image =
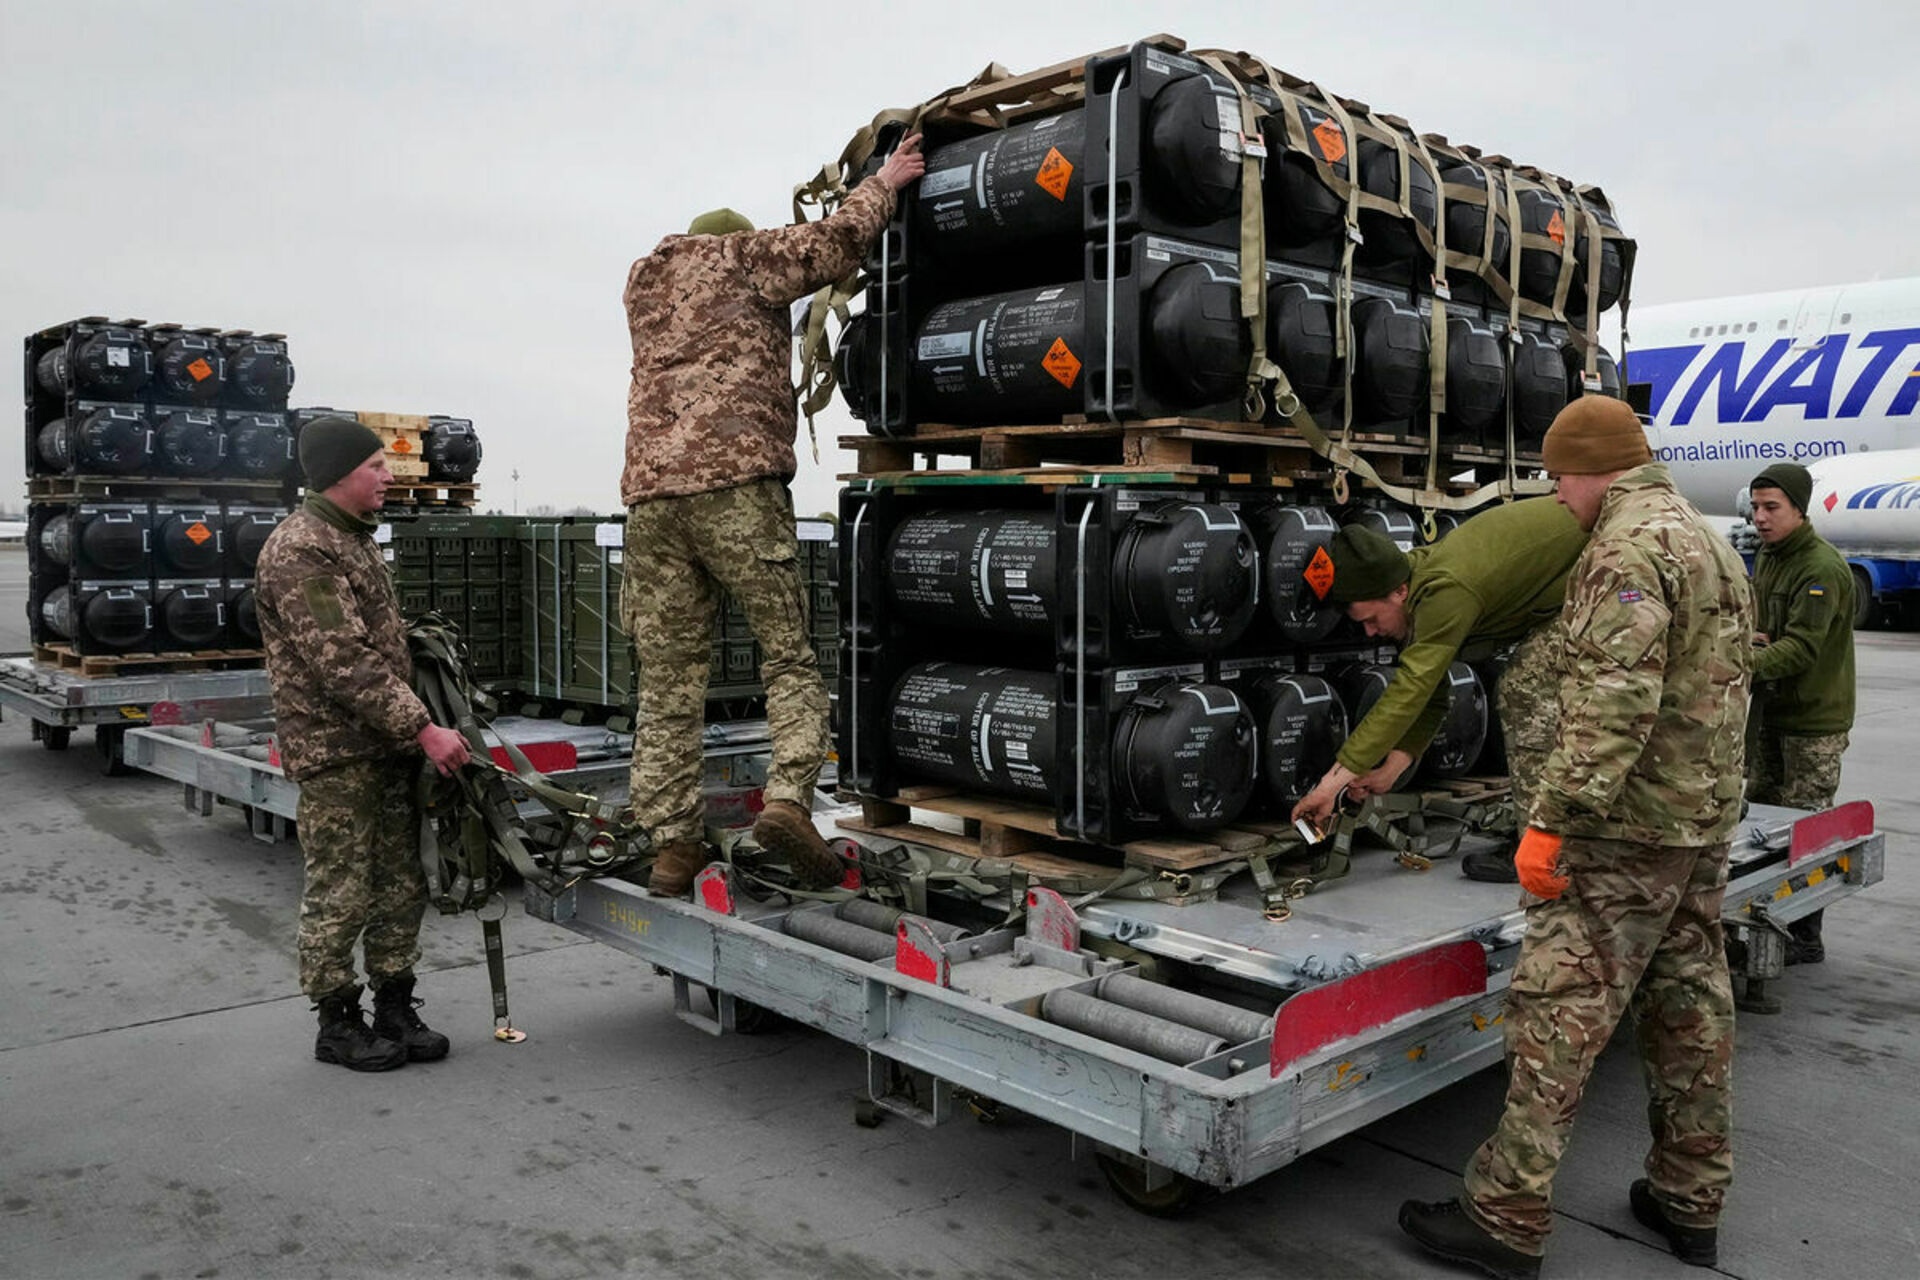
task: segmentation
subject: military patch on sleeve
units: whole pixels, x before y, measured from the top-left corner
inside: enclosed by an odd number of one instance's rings
[[[1827,593],[1824,584],[1814,583],[1808,586],[1807,591],[1810,596],[1817,597],[1822,597]]]
[[[1637,589],[1629,588],[1618,592],[1618,600],[1623,604],[1632,604],[1640,602],[1643,598],[1642,592]]]
[[[328,631],[341,627],[345,622],[345,614],[333,579],[322,577],[306,579],[302,585],[303,597],[316,626],[321,630]]]

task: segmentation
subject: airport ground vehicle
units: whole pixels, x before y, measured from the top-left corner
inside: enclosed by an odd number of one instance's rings
[[[1085,867],[1039,856],[965,858],[942,847],[840,830],[857,810],[822,811],[863,892],[812,897],[775,893],[745,857],[703,871],[691,901],[650,898],[636,880],[603,877],[524,887],[525,911],[672,973],[679,1016],[713,1034],[764,1031],[777,1019],[825,1031],[865,1050],[868,1098],[857,1119],[897,1113],[929,1126],[1004,1106],[1054,1123],[1090,1145],[1115,1192],[1144,1212],[1175,1213],[1207,1189],[1239,1186],[1501,1059],[1501,1001],[1524,924],[1512,887],[1475,883],[1455,874],[1443,855],[1474,846],[1432,823],[1424,854],[1357,847],[1349,874],[1289,900],[1282,920],[1239,869],[1130,876],[1112,867],[1104,885],[1087,885]],[[1743,943],[1748,987],[1780,972],[1785,924],[1880,881],[1886,845],[1865,802],[1814,815],[1757,807],[1740,826],[1723,919]],[[296,791],[265,758],[261,727],[210,724],[135,729],[127,740],[130,763],[185,783],[187,804],[206,814],[218,801],[280,816],[280,835]],[[579,783],[623,774],[623,743],[602,729],[522,722],[511,729]],[[756,726],[742,726],[710,743],[710,785],[748,796],[764,757]],[[1150,884],[1174,893],[1167,900],[1139,896]]]
[[[66,750],[75,729],[91,727],[103,767],[110,775],[125,771],[124,740],[128,730],[148,724],[177,724],[205,719],[246,720],[270,713],[269,687],[264,669],[160,671],[88,678],[26,657],[0,658],[0,708],[15,711],[30,720],[32,737],[50,750]]]

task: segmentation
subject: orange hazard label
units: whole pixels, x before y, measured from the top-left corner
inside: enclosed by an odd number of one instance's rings
[[[1325,599],[1334,582],[1334,565],[1325,546],[1318,548],[1303,571],[1303,578],[1319,599]]]
[[[1058,200],[1064,201],[1075,166],[1056,148],[1050,148],[1036,175],[1035,181],[1044,190]]]
[[[1069,349],[1062,338],[1057,338],[1041,361],[1046,371],[1064,386],[1071,388],[1083,364]]]
[[[1560,211],[1555,210],[1547,224],[1546,233],[1556,244],[1564,245],[1566,241],[1565,225]]]
[[[202,523],[196,522],[185,531],[187,537],[198,546],[213,536],[210,530]]]
[[[405,436],[397,436],[388,446],[389,450],[394,453],[404,455],[412,453],[414,448],[412,440]]]
[[[193,377],[196,382],[203,381],[212,375],[213,369],[203,356],[186,366],[187,372]]]
[[[1337,164],[1344,159],[1347,153],[1346,141],[1342,130],[1334,120],[1328,119],[1315,126],[1312,133],[1324,160],[1330,164]]]

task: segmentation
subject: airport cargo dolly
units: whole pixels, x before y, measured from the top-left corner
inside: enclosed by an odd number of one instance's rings
[[[66,750],[75,729],[91,725],[104,770],[115,775],[130,767],[124,757],[124,738],[129,730],[149,724],[196,724],[204,720],[243,721],[271,714],[270,691],[266,671],[259,667],[219,670],[140,671],[135,667],[120,675],[87,676],[21,656],[0,658],[0,708],[20,712],[31,721],[31,737],[50,750]]]
[[[1238,1187],[1502,1059],[1502,1001],[1525,925],[1516,887],[1467,881],[1447,857],[1401,858],[1385,847],[1356,847],[1348,874],[1288,900],[1282,920],[1245,875],[1191,871],[1172,899],[1138,898],[1140,878],[1106,895],[1003,858],[960,861],[921,845],[836,829],[859,810],[827,808],[815,815],[865,892],[785,895],[751,874],[752,856],[707,867],[689,900],[651,898],[640,881],[604,875],[523,888],[525,912],[671,973],[677,1016],[711,1034],[761,1031],[781,1019],[824,1031],[866,1051],[866,1124],[893,1113],[928,1126],[1005,1107],[1054,1123],[1089,1144],[1107,1180],[1127,1203],[1148,1212],[1175,1213],[1208,1189]],[[1866,802],[1811,814],[1757,805],[1737,829],[1723,914],[1748,991],[1781,973],[1786,924],[1882,880],[1886,846]],[[263,838],[284,835],[298,792],[267,759],[262,727],[206,724],[135,729],[128,736],[128,762],[186,784],[188,807],[208,814],[216,801],[277,816]],[[631,739],[598,727],[503,719],[498,727],[553,765],[556,780],[620,786]],[[764,725],[716,726],[707,768],[710,794],[746,795],[765,773]],[[1467,853],[1486,838],[1468,834],[1451,852]]]
[[[756,896],[734,868],[716,864],[701,874],[690,901],[649,898],[638,884],[611,878],[581,880],[558,892],[527,885],[526,911],[671,972],[678,1016],[714,1034],[762,1026],[765,1012],[825,1031],[866,1050],[870,1105],[934,1126],[962,1112],[1002,1105],[1054,1123],[1089,1141],[1107,1180],[1128,1204],[1151,1213],[1175,1213],[1206,1188],[1237,1187],[1502,1059],[1502,1001],[1525,925],[1516,887],[1472,882],[1443,860],[1423,870],[1379,849],[1355,855],[1350,874],[1291,901],[1288,919],[1273,921],[1245,875],[1219,885],[1215,900],[1184,905],[1110,897],[1073,902],[1035,878],[1020,888],[1026,911],[1009,927],[967,925],[1004,912],[1008,900],[949,898],[930,879],[922,915],[879,906]],[[1757,806],[1738,831],[1723,920],[1745,946],[1748,982],[1779,974],[1785,924],[1881,880],[1885,846],[1867,803],[1811,815]],[[842,842],[842,854],[869,867],[903,851]]]

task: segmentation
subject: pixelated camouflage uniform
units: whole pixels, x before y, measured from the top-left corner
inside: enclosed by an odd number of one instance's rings
[[[765,797],[811,808],[813,789],[829,746],[827,697],[810,641],[790,493],[797,422],[791,382],[790,305],[852,272],[893,211],[896,195],[884,181],[871,177],[854,190],[840,210],[822,222],[720,236],[670,236],[631,268],[624,296],[634,354],[622,499],[628,507],[621,608],[640,661],[638,727],[631,772],[633,808],[658,843],[695,837],[702,831],[701,738],[716,607],[722,588],[740,603],[759,644],[773,752]]]
[[[1730,1124],[1734,1007],[1719,916],[1727,875],[1728,839],[1738,818],[1753,615],[1742,566],[1730,546],[1677,494],[1664,465],[1648,464],[1623,474],[1606,490],[1591,540],[1570,578],[1564,615],[1568,633],[1559,703],[1562,719],[1532,804],[1531,825],[1565,836],[1561,861],[1570,883],[1560,898],[1532,905],[1508,997],[1504,1027],[1510,1079],[1502,1121],[1467,1164],[1463,1202],[1475,1221],[1511,1247],[1537,1256],[1551,1228],[1551,1185],[1591,1068],[1622,1014],[1631,1009],[1648,1092],[1652,1145],[1644,1163],[1654,1194],[1673,1222],[1716,1226],[1731,1177]]]
[[[361,940],[372,985],[411,968],[418,958],[417,935],[426,904],[426,885],[418,857],[419,819],[413,792],[420,758],[415,738],[431,717],[410,688],[411,662],[391,577],[371,534],[377,523],[351,517],[322,496],[310,493],[302,508],[272,532],[258,558],[255,587],[284,773],[300,785],[297,819],[306,868],[298,946],[301,990],[316,999],[354,982],[353,947]]]
[[[1374,768],[1396,747],[1416,757],[1426,749],[1444,718],[1450,698],[1449,667],[1455,660],[1478,661],[1552,623],[1560,614],[1567,575],[1587,541],[1577,522],[1552,498],[1538,498],[1497,506],[1474,515],[1434,545],[1412,550],[1406,611],[1412,637],[1400,653],[1392,682],[1342,745],[1337,760],[1358,775]],[[1541,675],[1552,650],[1523,643],[1502,676],[1497,705],[1508,747],[1510,772],[1537,771],[1550,737],[1557,683],[1550,668]],[[1546,739],[1533,729],[1537,699],[1545,698]],[[1520,723],[1509,723],[1509,713],[1523,716]]]
[[[1516,825],[1524,828],[1540,774],[1553,747],[1559,720],[1559,685],[1566,640],[1565,623],[1557,616],[1521,640],[1499,675],[1495,694],[1496,708],[1505,748]]]

